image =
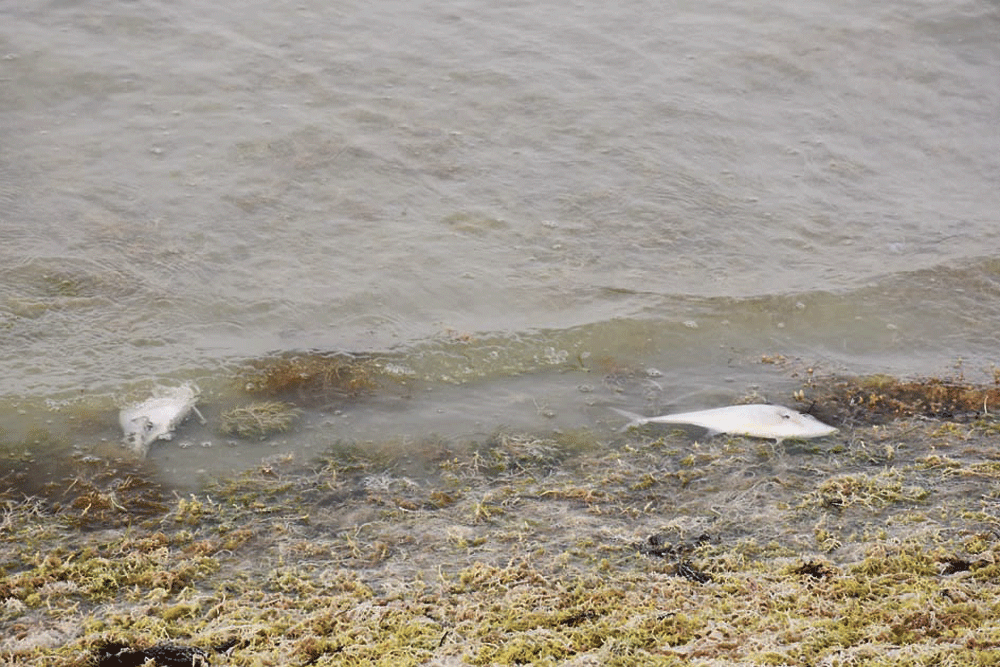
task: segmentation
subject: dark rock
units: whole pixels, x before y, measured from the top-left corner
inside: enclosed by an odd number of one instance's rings
[[[157,667],[209,667],[208,654],[203,650],[198,648],[182,646],[170,643],[161,643],[147,649],[133,649],[125,644],[117,643],[110,643],[97,650],[98,667],[140,667],[148,660],[152,659],[156,661]]]

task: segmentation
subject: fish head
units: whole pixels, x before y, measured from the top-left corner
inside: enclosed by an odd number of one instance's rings
[[[778,439],[791,438],[814,438],[826,436],[836,432],[837,428],[827,425],[811,415],[775,405],[774,437]]]
[[[124,434],[123,441],[127,448],[137,455],[145,457],[153,441],[160,437],[164,431],[162,426],[158,427],[148,417],[140,415],[122,423]]]

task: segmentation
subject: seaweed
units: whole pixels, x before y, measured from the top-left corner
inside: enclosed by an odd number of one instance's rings
[[[13,503],[25,497],[37,498],[48,510],[64,513],[66,523],[78,529],[103,528],[128,524],[134,521],[161,515],[168,508],[172,492],[156,480],[147,462],[128,457],[121,459],[102,459],[93,457],[55,456],[28,456],[15,460],[7,459],[6,470],[0,477],[0,498]]]
[[[298,402],[321,403],[336,399],[355,399],[378,388],[378,367],[374,359],[365,356],[342,353],[293,353],[255,360],[249,363],[240,373],[239,380],[242,387],[248,394],[273,398],[295,398]]]
[[[929,490],[917,485],[904,485],[902,474],[898,471],[885,471],[874,475],[858,474],[834,475],[823,480],[804,500],[803,504],[812,504],[827,508],[842,508],[857,504],[870,508],[881,507],[893,503],[905,502],[910,503],[924,501],[930,494]]]
[[[903,420],[841,432],[829,449],[761,448],[738,437],[692,443],[684,436],[627,434],[603,442],[587,434],[495,433],[462,447],[429,438],[416,446],[433,453],[420,475],[409,478],[412,452],[378,444],[335,443],[311,462],[276,456],[243,473],[182,496],[158,490],[150,464],[76,462],[71,478],[36,478],[30,462],[10,460],[20,486],[0,494],[0,657],[10,664],[82,667],[104,652],[132,660],[168,646],[181,658],[217,660],[210,647],[226,646],[225,664],[239,667],[260,665],[581,664],[634,665],[930,664],[995,665],[1000,639],[994,618],[1000,591],[1000,515],[996,507],[994,435],[987,430],[944,428],[954,422]]]
[[[884,375],[874,375],[865,377],[812,377],[808,382],[810,410],[818,418],[836,423],[885,424],[893,420],[917,417],[963,423],[990,416],[991,406],[1000,412],[1000,385],[977,385],[960,378],[927,378],[904,380]],[[804,390],[796,397],[806,403]]]
[[[254,402],[225,412],[220,417],[219,429],[222,433],[248,439],[264,439],[271,435],[286,432],[298,418],[300,411],[289,404],[276,401]]]

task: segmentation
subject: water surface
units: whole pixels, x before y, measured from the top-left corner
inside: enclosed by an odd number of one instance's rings
[[[336,439],[407,442],[429,434],[469,438],[501,428],[605,428],[611,404],[638,410],[711,408],[759,391],[765,399],[786,403],[794,381],[760,358],[778,354],[844,373],[948,374],[989,377],[1000,319],[1000,87],[1000,8],[987,0],[943,3],[721,2],[542,3],[268,2],[21,2],[0,9],[0,411],[9,448],[29,447],[46,429],[85,452],[117,437],[116,404],[158,382],[198,381],[209,414],[243,400],[233,380],[246,360],[297,351],[373,353],[404,369],[405,386],[363,401],[306,412],[300,429],[270,443],[228,445],[214,430],[193,425],[150,455],[182,478],[283,451],[305,454]]]

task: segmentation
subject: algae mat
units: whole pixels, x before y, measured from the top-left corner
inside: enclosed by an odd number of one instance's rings
[[[33,462],[10,462],[0,524],[0,657],[7,665],[94,665],[99,648],[114,644],[143,649],[167,642],[203,650],[214,665],[1000,665],[1000,462],[996,424],[913,420],[851,429],[821,442],[773,444],[736,437],[696,442],[682,433],[647,430],[600,443],[590,433],[502,434],[460,447],[433,440],[411,444],[405,457],[373,456],[360,447],[334,446],[318,461],[270,460],[250,473],[192,495],[175,496],[140,473],[90,461],[81,464],[74,479],[23,493]],[[408,461],[423,460],[419,476]]]

